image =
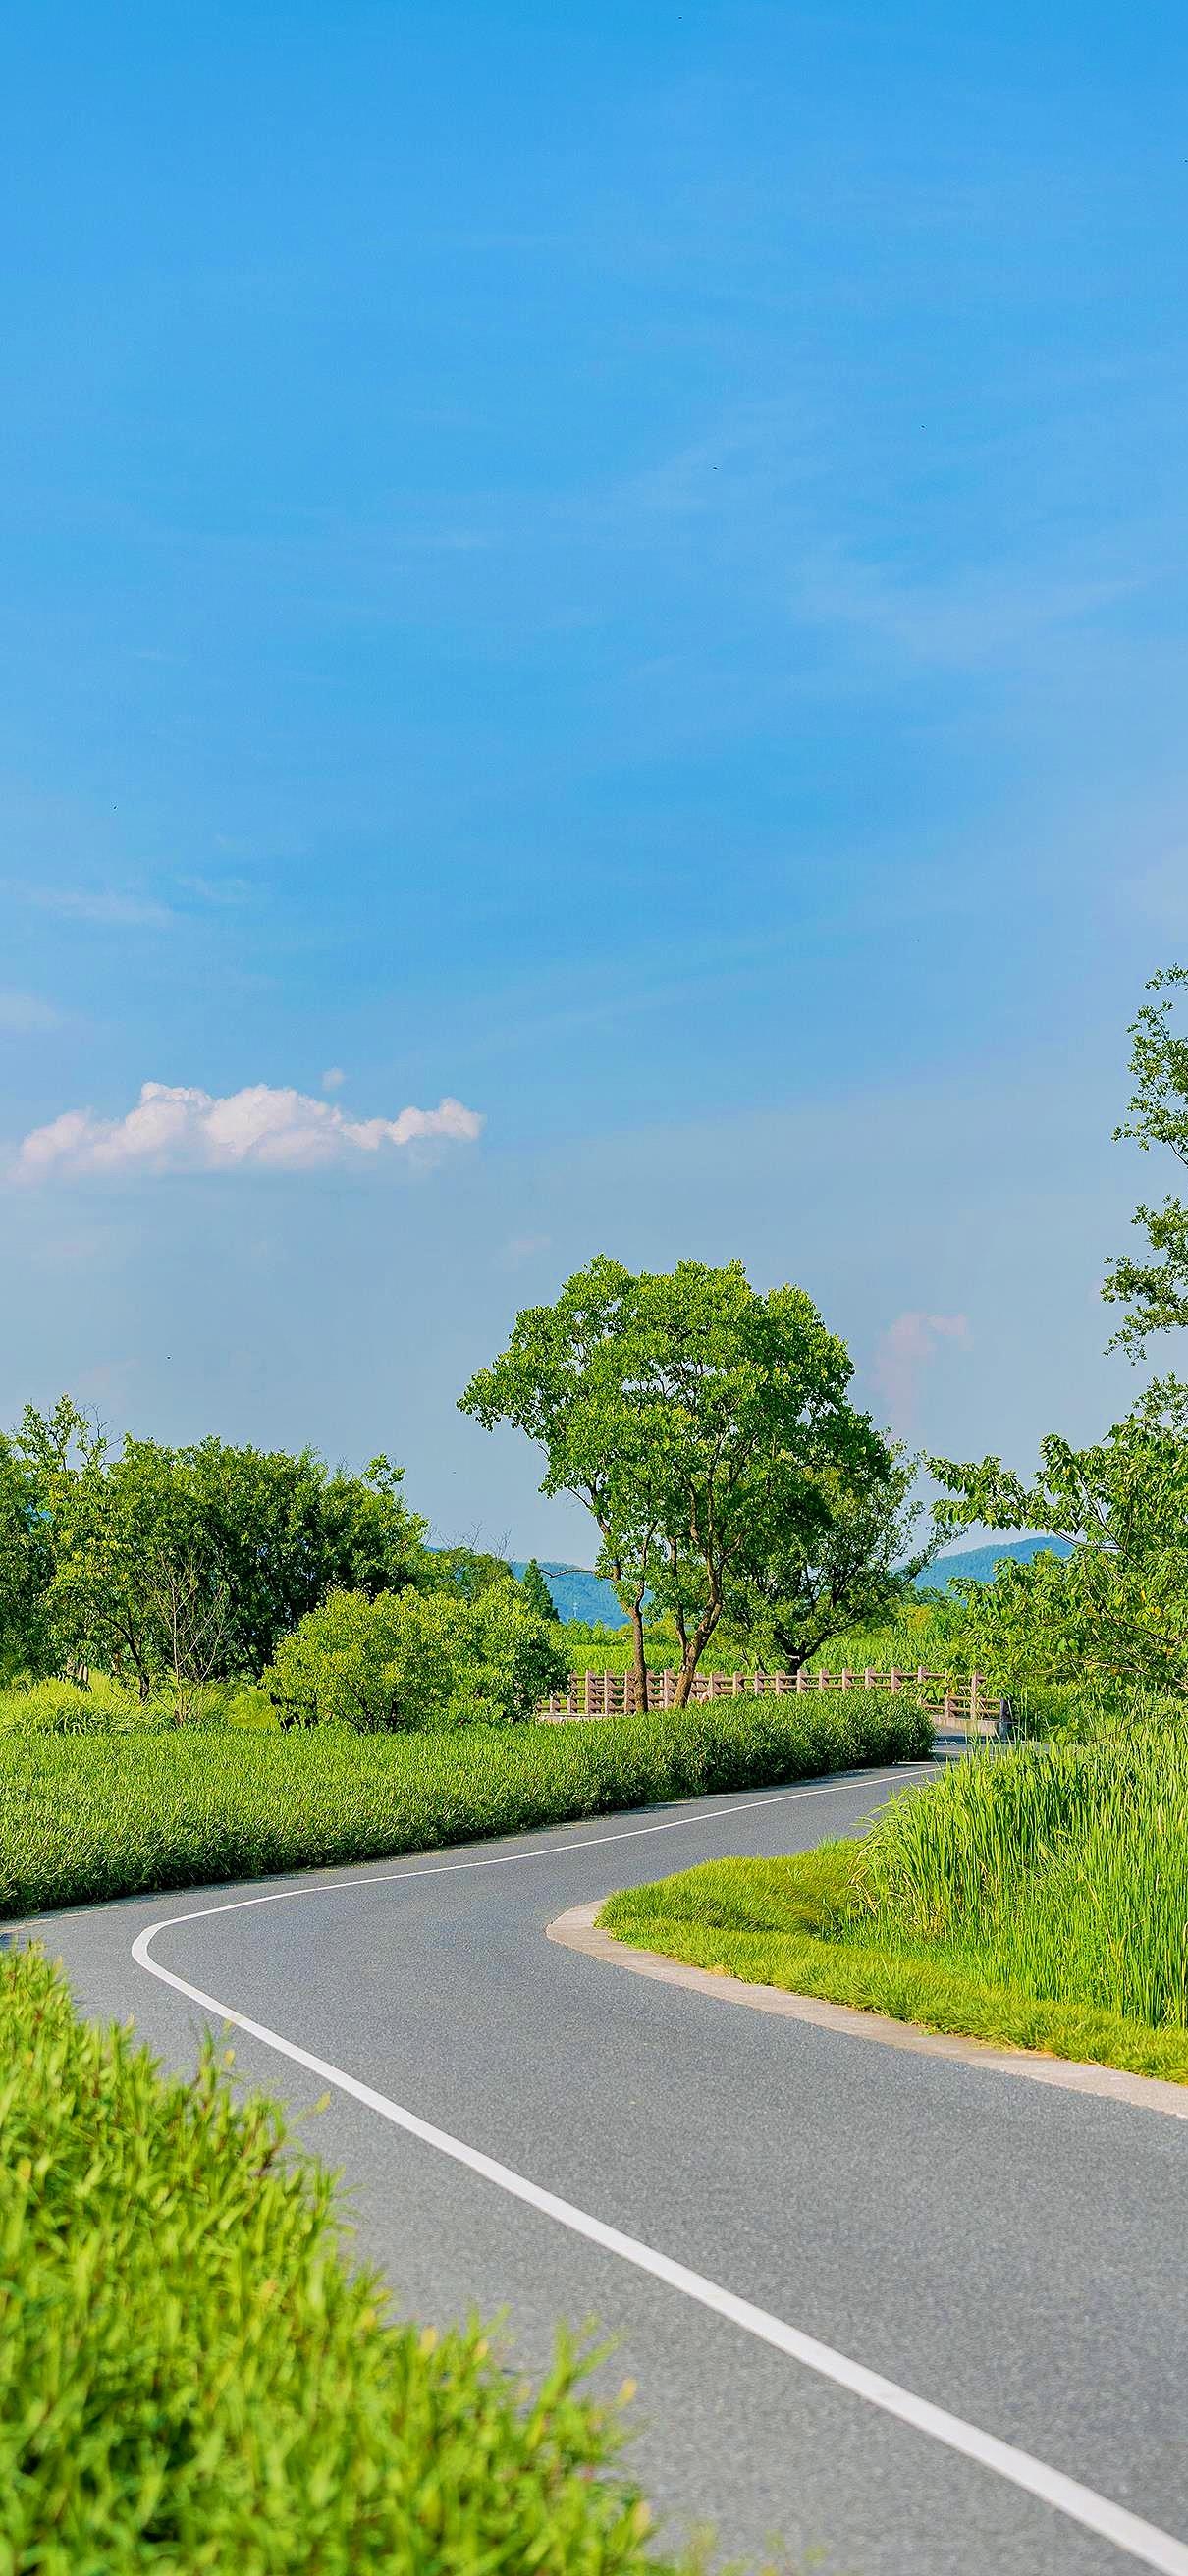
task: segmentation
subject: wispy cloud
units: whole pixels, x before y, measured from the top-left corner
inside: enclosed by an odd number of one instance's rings
[[[921,1376],[939,1343],[947,1340],[967,1347],[971,1340],[969,1321],[963,1313],[949,1315],[910,1310],[895,1318],[879,1338],[872,1370],[874,1381],[887,1404],[894,1428],[906,1430],[914,1416]]]
[[[28,1182],[57,1178],[223,1171],[250,1167],[301,1172],[379,1158],[390,1150],[476,1141],[484,1123],[482,1116],[447,1096],[432,1110],[406,1106],[393,1118],[349,1119],[338,1107],[289,1089],[254,1084],[222,1099],[197,1088],[147,1082],[135,1107],[122,1118],[104,1119],[87,1109],[69,1111],[25,1137],[16,1159],[15,1177]]]
[[[116,928],[171,928],[179,918],[175,911],[160,901],[121,889],[56,886],[22,883],[12,889],[31,905],[65,919]]]
[[[338,1066],[331,1066],[324,1071],[321,1077],[322,1089],[329,1094],[341,1089],[346,1080],[344,1068]]]
[[[256,890],[251,880],[241,875],[214,877],[197,874],[181,876],[177,881],[181,890],[196,901],[218,908],[238,908],[252,901]]]
[[[56,1006],[33,994],[13,989],[0,989],[0,1031],[20,1035],[32,1035],[51,1032],[64,1026],[67,1015]]]

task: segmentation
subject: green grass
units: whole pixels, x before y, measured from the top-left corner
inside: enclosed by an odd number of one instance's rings
[[[929,2027],[1188,2082],[1188,1735],[1181,1725],[1093,1743],[1030,1745],[956,1764],[923,1792],[899,1795],[862,1843],[830,1844],[802,1860],[716,1863],[611,1899],[600,1919],[616,1936],[708,1968],[881,2012]]]
[[[0,1918],[142,1891],[211,1883],[410,1852],[707,1792],[735,1790],[930,1753],[931,1727],[904,1699],[854,1691],[843,1700],[727,1702],[644,1718],[365,1737],[330,1727],[287,1736],[223,1729],[81,1736],[9,1732],[0,1737]]]
[[[583,2392],[584,2364],[563,2340],[551,2373],[537,2389],[519,2384],[478,2325],[437,2336],[391,2317],[382,2283],[345,2262],[331,2182],[309,2159],[287,2152],[281,2113],[257,2097],[237,2104],[208,2053],[197,2086],[162,2079],[128,2034],[80,2025],[63,1983],[35,1948],[0,1959],[0,2246],[0,2566],[19,2576],[366,2576],[369,2570],[432,2576],[639,2576],[660,2564],[649,2552],[650,2511],[614,2465],[622,2443],[621,2403],[596,2404]]]
[[[170,1731],[180,1723],[176,1696],[162,1690],[146,1701],[107,1674],[95,1670],[85,1688],[63,1678],[32,1680],[23,1676],[0,1690],[0,1735],[9,1732],[68,1735],[100,1735]],[[278,1715],[265,1692],[246,1681],[203,1684],[190,1695],[190,1704],[182,1722],[204,1726],[236,1725],[279,1730]]]

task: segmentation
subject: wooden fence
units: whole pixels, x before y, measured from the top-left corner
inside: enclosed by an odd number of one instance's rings
[[[1003,1696],[987,1692],[984,1676],[976,1671],[963,1678],[926,1669],[810,1669],[802,1666],[797,1672],[697,1673],[690,1696],[698,1703],[748,1696],[789,1695],[856,1689],[924,1692],[926,1709],[938,1726],[960,1726],[984,1734],[1006,1734],[1011,1722],[1011,1704]],[[637,1713],[639,1703],[633,1673],[570,1672],[567,1691],[541,1703],[536,1715],[543,1723]],[[679,1674],[673,1668],[648,1672],[649,1707],[666,1710],[674,1705]]]

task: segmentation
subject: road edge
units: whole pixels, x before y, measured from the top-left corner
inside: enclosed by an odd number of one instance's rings
[[[1072,2061],[929,2030],[876,2013],[733,1978],[618,1941],[596,1925],[604,1898],[568,1909],[546,1926],[546,1937],[558,1945],[613,1966],[729,2004],[813,2024],[841,2035],[964,2063],[982,2071],[1024,2078],[1061,2089],[1100,2097],[1188,2121],[1188,2087],[1091,2062]]]

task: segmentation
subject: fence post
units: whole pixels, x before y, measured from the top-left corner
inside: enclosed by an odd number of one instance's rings
[[[864,1689],[869,1690],[874,1688],[876,1678],[874,1669],[869,1667],[864,1669]]]
[[[594,1675],[588,1668],[585,1674],[585,1714],[588,1718],[594,1714]]]
[[[850,1668],[843,1668],[841,1679],[841,1687],[843,1691],[848,1691],[853,1685],[853,1675]]]
[[[899,1669],[892,1666],[889,1675],[889,1686],[892,1693],[898,1693],[902,1686],[902,1675]]]

